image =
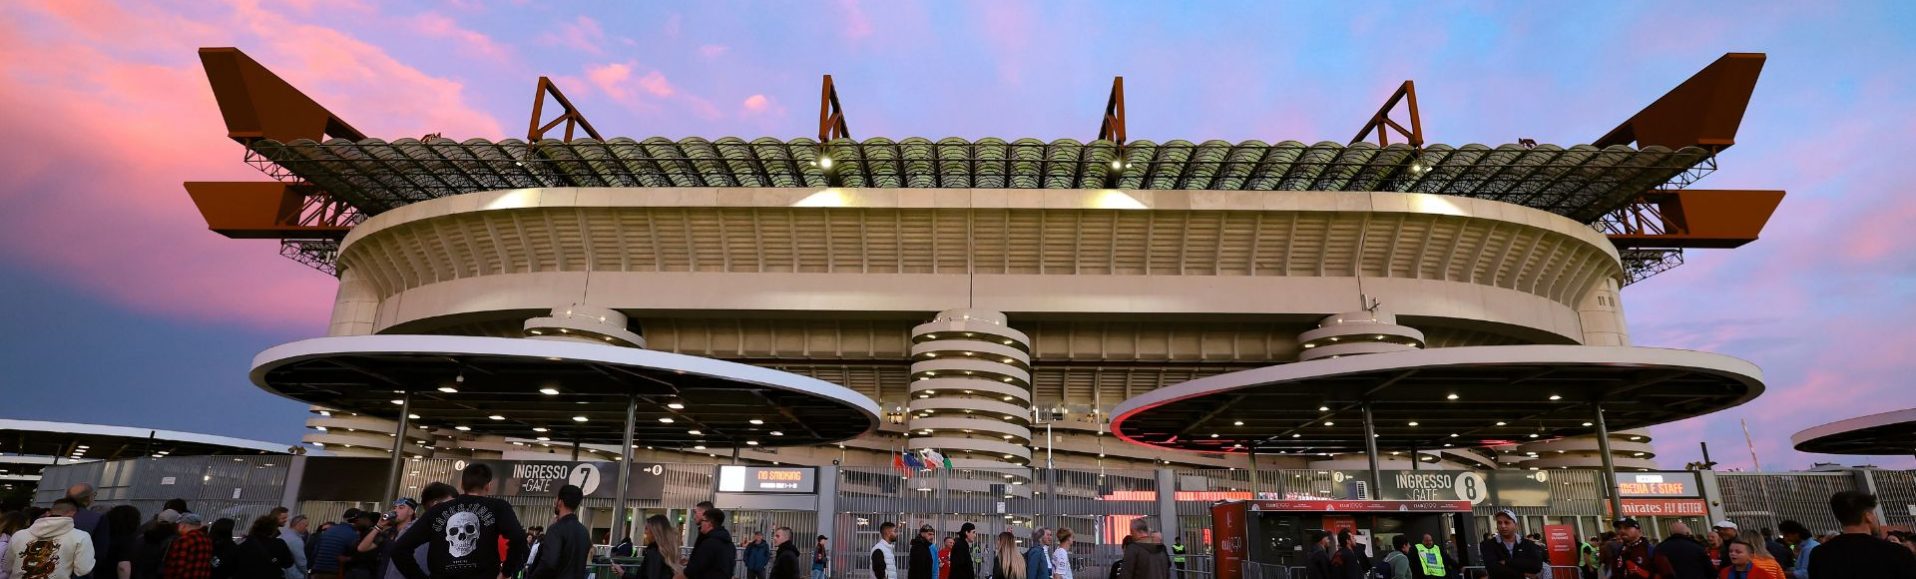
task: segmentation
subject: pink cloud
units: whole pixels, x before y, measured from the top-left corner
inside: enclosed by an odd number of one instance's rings
[[[241,148],[225,137],[224,125],[196,55],[198,45],[237,45],[363,130],[423,132],[429,127],[455,134],[498,135],[498,123],[462,102],[459,84],[426,75],[341,31],[320,27],[246,1],[211,7],[211,16],[195,18],[109,3],[85,4],[55,2],[42,5],[16,3],[0,6],[0,84],[22,90],[0,91],[0,120],[15,137],[0,145],[0,173],[8,176],[0,195],[10,209],[0,215],[0,255],[135,311],[195,321],[317,332],[324,328],[336,283],[325,275],[278,257],[272,242],[229,240],[210,232],[179,184],[188,180],[267,180],[241,161]]]
[[[458,44],[468,56],[475,56],[495,61],[510,57],[509,51],[489,36],[460,26],[454,19],[434,12],[425,12],[408,19],[413,30],[421,36],[428,38],[452,40]]]
[[[615,101],[626,102],[632,94],[624,87],[624,83],[631,77],[632,63],[611,63],[602,65],[588,65],[586,69],[586,77],[592,86]]]
[[[746,111],[755,113],[767,110],[771,104],[771,100],[763,94],[756,94],[749,97],[743,101],[742,106]]]
[[[864,11],[858,0],[840,0],[839,5],[842,15],[843,33],[845,37],[854,40],[862,39],[871,35],[873,31],[873,27],[871,21]]]
[[[639,86],[652,95],[663,98],[670,97],[676,92],[674,88],[661,72],[654,70],[641,77],[638,82]]]
[[[569,22],[561,23],[556,31],[540,36],[540,44],[567,47],[596,56],[604,54],[603,44],[605,40],[605,33],[597,21],[590,17],[581,15]]]

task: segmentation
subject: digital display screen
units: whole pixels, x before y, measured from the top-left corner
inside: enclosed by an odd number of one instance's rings
[[[763,467],[724,465],[719,470],[718,492],[766,493],[812,493],[816,491],[816,470],[808,467]]]

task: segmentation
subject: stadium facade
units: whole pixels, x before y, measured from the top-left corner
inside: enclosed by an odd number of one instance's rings
[[[853,138],[831,79],[826,76],[817,139],[604,138],[550,81],[542,80],[526,140],[371,139],[236,49],[201,50],[231,137],[272,181],[185,184],[212,229],[229,237],[280,240],[283,254],[339,277],[329,334],[577,338],[765,366],[850,387],[886,410],[881,429],[834,446],[771,449],[644,445],[631,460],[746,462],[883,467],[905,450],[934,450],[968,467],[1333,468],[1363,456],[1329,453],[1189,452],[1124,443],[1110,431],[1113,408],[1143,393],[1201,378],[1295,361],[1397,350],[1530,345],[1628,347],[1622,287],[1681,263],[1684,250],[1736,247],[1755,239],[1784,193],[1692,188],[1732,143],[1764,56],[1728,54],[1589,145],[1561,147],[1529,141],[1497,146],[1425,144],[1413,85],[1407,81],[1349,143],[1129,141],[1119,78],[1095,140]],[[1500,422],[1472,436],[1501,444],[1412,449],[1422,468],[1598,467],[1602,448],[1593,437]],[[529,419],[517,435],[475,435],[423,414],[412,419],[407,456],[520,459],[568,450],[568,441]],[[389,456],[394,420],[315,405],[305,442],[337,456]],[[1609,452],[1618,468],[1654,468],[1646,432],[1612,431]],[[575,451],[610,459],[619,448],[585,443]]]

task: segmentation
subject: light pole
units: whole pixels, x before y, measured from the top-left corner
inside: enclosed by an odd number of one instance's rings
[[[1040,414],[1036,407],[1031,407],[1035,423],[1041,424],[1045,427],[1046,445],[1045,449],[1046,457],[1046,469],[1054,468],[1053,457],[1054,438],[1052,432],[1052,422],[1064,420],[1069,410],[1060,404],[1051,407],[1047,414]]]

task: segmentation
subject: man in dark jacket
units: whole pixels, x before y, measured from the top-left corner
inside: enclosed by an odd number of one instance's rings
[[[392,562],[407,579],[496,579],[501,575],[514,576],[524,567],[528,551],[527,534],[517,519],[513,507],[505,501],[491,496],[494,487],[493,474],[489,466],[475,462],[464,469],[460,477],[463,494],[429,509],[419,524],[412,525],[393,545],[394,552],[409,553],[421,545],[428,545],[427,561],[430,573],[411,557],[393,557]],[[499,541],[503,536],[508,544],[504,553],[499,552]]]
[[[725,512],[714,507],[705,509],[699,523],[699,536],[683,572],[688,579],[730,579],[734,574],[737,554],[728,530],[724,528]]]
[[[554,511],[558,518],[545,532],[540,545],[538,561],[530,566],[529,579],[585,579],[592,545],[587,529],[577,520],[576,512],[583,499],[582,488],[569,484],[560,488],[555,499]]]
[[[780,527],[774,530],[774,555],[769,574],[769,579],[800,579],[800,560],[798,551],[792,541],[792,530],[788,527]]]
[[[976,539],[975,525],[967,521],[961,527],[960,532],[955,541],[949,560],[952,568],[949,574],[949,579],[976,579],[976,571],[973,561],[971,545]]]
[[[1649,540],[1643,537],[1639,523],[1632,517],[1624,517],[1615,521],[1614,528],[1618,538],[1618,545],[1609,564],[1612,570],[1611,579],[1651,579],[1656,576],[1656,567],[1653,560]],[[1714,577],[1714,569],[1710,575]]]
[[[925,525],[920,528],[918,534],[909,542],[907,579],[936,579],[934,570],[937,558],[936,548],[932,542],[936,531],[929,525]]]
[[[1308,533],[1309,542],[1306,563],[1307,579],[1335,579],[1338,575],[1331,557],[1330,535],[1322,530],[1311,529]]]
[[[1170,579],[1171,571],[1171,562],[1166,547],[1152,535],[1147,519],[1138,518],[1131,521],[1132,543],[1124,547],[1122,559],[1123,565],[1117,579]]]
[[[746,545],[743,557],[748,579],[764,579],[767,565],[771,562],[771,551],[763,536],[762,531],[754,531],[752,541]]]
[[[1541,574],[1546,555],[1541,547],[1518,534],[1514,511],[1500,510],[1493,517],[1497,532],[1480,546],[1484,566],[1490,579],[1523,579],[1528,575]]]
[[[1687,525],[1681,522],[1672,523],[1670,537],[1656,546],[1653,558],[1655,568],[1660,579],[1708,579],[1717,576],[1713,563],[1708,557],[1706,547],[1695,539]]]
[[[1809,561],[1809,579],[1916,579],[1916,558],[1906,547],[1878,538],[1884,530],[1877,512],[1878,503],[1875,495],[1854,491],[1843,491],[1834,494],[1830,500],[1832,511],[1842,528],[1842,534],[1823,543],[1815,549]]]

